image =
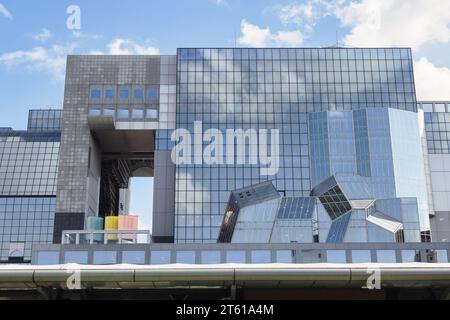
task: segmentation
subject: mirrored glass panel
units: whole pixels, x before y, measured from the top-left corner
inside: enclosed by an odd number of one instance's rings
[[[145,264],[145,251],[123,251],[122,254],[122,263],[133,264]]]
[[[401,250],[401,254],[402,260],[403,263],[420,262],[420,251],[416,250]]]
[[[326,252],[327,258],[327,262],[330,263],[346,263],[346,254],[345,250],[327,250]]]
[[[396,263],[396,254],[394,250],[377,250],[376,255],[377,253],[377,262],[380,263]]]
[[[201,254],[201,263],[204,264],[220,264],[220,251],[216,251],[209,250],[205,251],[202,251]]]
[[[171,252],[169,251],[151,251],[151,263],[152,265],[165,264],[170,264],[171,262]]]
[[[245,251],[237,251],[233,250],[231,251],[227,251],[226,254],[226,262],[229,263],[246,263],[246,256]]]
[[[39,251],[37,254],[37,264],[40,265],[52,265],[59,264],[59,252],[57,251]]]
[[[447,250],[436,250],[437,260],[438,263],[448,263],[448,255]]]
[[[290,250],[277,250],[276,253],[276,262],[279,263],[293,263],[293,252]]]
[[[64,263],[68,263],[87,264],[88,262],[88,252],[86,251],[66,251],[64,254]]]
[[[176,254],[176,261],[177,263],[186,264],[195,264],[195,251],[177,251]]]
[[[256,264],[262,264],[271,263],[271,252],[268,250],[253,250],[251,253],[251,263]]]
[[[94,251],[93,256],[93,264],[115,264],[117,263],[116,258],[117,260],[117,252],[115,251]]]
[[[352,263],[365,263],[372,262],[370,250],[352,250]]]

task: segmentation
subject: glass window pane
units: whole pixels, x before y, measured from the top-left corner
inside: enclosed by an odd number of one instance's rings
[[[114,99],[115,97],[115,90],[111,89],[106,89],[105,92],[105,98],[108,99]]]
[[[328,250],[326,251],[327,257],[327,262],[330,263],[346,263],[346,254],[345,250]]]
[[[276,253],[276,262],[279,263],[293,263],[293,254],[291,250],[278,250]]]
[[[227,251],[226,254],[226,262],[229,263],[246,263],[245,252],[246,251]]]
[[[95,251],[93,257],[93,263],[96,264],[116,264],[117,262],[116,263],[117,252],[115,251]]]
[[[352,263],[364,263],[371,262],[371,254],[370,250],[352,250]]]
[[[91,96],[90,94],[91,99],[100,99],[101,97],[101,90],[99,89],[92,89],[91,92]]]
[[[153,88],[149,89],[148,88],[147,97],[150,102],[151,101],[156,101],[158,96],[157,90]]]
[[[143,119],[144,117],[144,110],[142,109],[133,109],[132,112],[132,118],[135,119]]]
[[[151,263],[152,265],[165,264],[170,264],[171,262],[171,255],[170,251],[152,251],[151,254]]]
[[[107,108],[109,109],[104,109],[103,111],[103,115],[108,116],[110,116],[114,117],[115,115],[115,111],[116,110],[112,109]]]
[[[436,250],[437,258],[437,263],[448,263],[449,261],[448,262],[447,250]]]
[[[395,251],[393,250],[377,250],[377,262],[380,263],[396,263],[396,258]]]
[[[433,112],[433,108],[432,104],[422,104],[422,108],[424,112]]]
[[[89,115],[92,116],[100,116],[101,114],[101,110],[96,108],[91,109],[89,111]]]
[[[255,264],[262,263],[260,264],[267,263],[271,263],[271,252],[268,250],[255,250],[251,252],[251,263]]]
[[[419,252],[417,252],[414,250],[403,250],[401,251],[402,261],[403,263],[414,262],[418,262],[420,261],[420,257]]]
[[[129,97],[129,90],[127,89],[121,89],[120,92],[120,99],[128,99]]]
[[[86,251],[66,251],[64,255],[64,263],[73,263],[84,264],[88,264],[88,252]]]
[[[143,99],[143,90],[140,88],[136,88],[135,90],[134,88],[133,94],[133,98],[139,100]]]
[[[37,254],[37,264],[40,265],[50,265],[59,264],[59,252],[55,251],[39,251]]]
[[[445,109],[445,104],[435,104],[434,106],[435,112],[443,112],[447,111]]]
[[[147,119],[156,119],[158,116],[158,111],[154,109],[147,109],[146,115]]]
[[[145,251],[123,251],[122,254],[122,263],[137,264],[145,264]]]
[[[176,254],[176,261],[177,263],[188,264],[195,264],[195,251],[177,251]]]
[[[129,117],[129,111],[128,109],[120,108],[119,108],[117,112],[117,117],[120,119],[128,119]]]
[[[202,251],[201,254],[201,263],[204,264],[220,264],[220,251],[214,251],[208,250],[210,251]]]

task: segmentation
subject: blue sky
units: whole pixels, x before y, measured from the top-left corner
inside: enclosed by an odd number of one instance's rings
[[[61,108],[63,99],[65,58],[67,54],[88,54],[92,53],[115,54],[174,54],[177,47],[256,47],[267,46],[304,47],[341,45],[350,47],[391,46],[410,46],[413,50],[418,99],[450,100],[450,0],[331,0],[276,1],[264,0],[130,0],[126,1],[110,0],[41,0],[37,1],[21,0],[0,0],[0,126],[10,126],[20,130],[26,127],[27,115],[29,108]],[[81,29],[75,32],[66,28],[66,21],[69,16],[66,12],[69,5],[78,5],[81,11]],[[138,191],[150,188],[150,182],[135,181],[132,186]],[[149,210],[148,204],[135,202],[137,212]]]

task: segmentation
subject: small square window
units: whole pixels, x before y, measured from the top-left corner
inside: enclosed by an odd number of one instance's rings
[[[435,104],[434,106],[435,112],[446,112],[445,108],[445,104]]]
[[[132,118],[135,119],[143,119],[144,117],[144,110],[142,109],[133,109],[132,112]]]
[[[147,109],[146,116],[147,119],[157,119],[158,115],[158,111],[154,109]]]
[[[120,89],[120,99],[129,99],[129,90],[127,89]]]
[[[129,110],[124,108],[119,108],[117,112],[117,117],[120,119],[128,119],[129,117]]]
[[[101,97],[101,90],[99,89],[92,89],[91,92],[90,96],[92,100],[93,99],[100,99]]]
[[[147,95],[147,99],[150,101],[157,101],[158,97],[158,94],[157,89],[151,88],[152,89],[148,89]]]
[[[111,89],[106,89],[105,92],[105,98],[108,99],[114,99],[115,97],[115,90]]]
[[[135,90],[134,88],[133,94],[133,98],[137,100],[142,100],[143,98],[143,90],[140,88],[136,88]]]

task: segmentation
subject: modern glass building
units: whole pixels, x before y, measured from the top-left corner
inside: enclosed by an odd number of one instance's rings
[[[58,158],[60,142],[61,118],[62,110],[31,110],[29,114],[28,131],[15,131],[11,129],[0,129],[0,261],[31,261],[32,243],[53,243],[53,235],[56,195],[56,186],[58,167]]]
[[[249,259],[250,245],[315,244],[323,247],[342,245],[357,250],[358,244],[386,243],[389,248],[398,243],[450,242],[450,116],[449,104],[442,102],[416,102],[411,50],[406,48],[262,48],[187,48],[178,50],[176,55],[148,56],[68,56],[67,63],[64,110],[31,110],[27,131],[15,131],[10,128],[0,128],[0,217],[1,261],[21,255],[29,261],[32,244],[68,243],[84,245],[123,238],[117,235],[89,237],[91,222],[126,214],[130,177],[154,177],[152,239],[156,248],[155,261],[201,261],[204,253],[205,260],[225,261],[220,249],[208,248],[209,252],[196,253],[192,246],[248,245],[245,250],[232,250],[229,257]],[[250,152],[261,151],[260,136],[263,131],[268,133],[266,151],[278,150],[272,173],[265,171],[269,164]],[[124,261],[104,247],[96,258],[75,252],[67,261]],[[184,141],[179,132],[190,133],[189,162],[174,163],[175,146]],[[125,260],[151,263],[152,258],[141,254],[127,254]],[[202,155],[208,149],[216,160],[209,164]],[[224,142],[225,148],[211,150],[211,142]],[[343,260],[341,253],[330,252],[330,259]],[[263,259],[255,254],[255,261],[268,260],[266,251]],[[177,252],[177,246],[189,246],[184,252]],[[284,250],[281,256],[289,256],[290,248]],[[163,244],[172,244],[175,249],[167,249]],[[274,250],[269,260],[278,255]],[[108,230],[116,228],[108,222]]]
[[[374,186],[383,197],[392,197],[403,192],[394,189],[395,180],[388,115],[394,112],[387,108],[401,110],[405,118],[413,118],[417,109],[414,84],[411,53],[409,49],[347,49],[333,48],[326,49],[179,49],[177,57],[177,128],[183,128],[193,132],[194,121],[202,121],[204,130],[212,128],[229,129],[278,129],[281,133],[279,171],[274,176],[262,176],[258,165],[234,165],[206,166],[202,164],[177,166],[176,173],[175,242],[216,242],[220,226],[231,190],[239,189],[265,181],[272,180],[276,189],[289,197],[308,197],[313,187],[324,179],[335,173],[357,173],[372,177],[377,181]],[[417,188],[425,190],[423,170],[418,173],[419,184]],[[367,127],[371,125],[371,139],[373,150],[369,151]],[[331,147],[332,155],[325,155],[325,144]],[[420,204],[424,211],[427,204],[425,198]],[[383,118],[384,128],[379,122]],[[427,229],[427,218],[423,226]],[[355,133],[354,126],[360,131]],[[322,138],[323,144],[317,145]]]

